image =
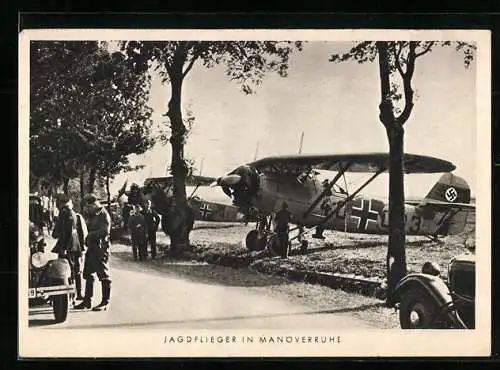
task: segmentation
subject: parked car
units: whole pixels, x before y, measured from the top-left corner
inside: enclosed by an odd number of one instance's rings
[[[56,254],[45,251],[46,244],[41,232],[33,223],[30,223],[29,238],[30,247],[29,260],[29,285],[28,294],[30,307],[46,304],[50,304],[52,306],[55,319],[57,323],[63,322],[67,319],[70,303],[75,293],[75,288],[69,263],[66,259],[59,258]]]
[[[440,267],[427,261],[422,268],[422,272],[410,274],[401,280],[396,288],[397,304],[399,311],[400,326],[404,329],[436,329],[440,328],[463,329],[475,329],[475,254],[469,253],[454,257],[448,267],[448,275],[446,280],[440,277]]]

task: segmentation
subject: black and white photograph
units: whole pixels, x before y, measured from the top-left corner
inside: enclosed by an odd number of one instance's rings
[[[57,29],[21,31],[19,39],[19,357],[223,357],[482,356],[490,354],[491,336],[491,172],[490,33],[482,30],[196,30],[192,29],[138,30]]]

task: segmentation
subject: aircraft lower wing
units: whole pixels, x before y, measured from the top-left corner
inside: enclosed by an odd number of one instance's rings
[[[475,210],[475,205],[468,203],[451,203],[442,201],[434,200],[432,201],[426,201],[422,202],[414,201],[406,201],[405,203],[409,205],[415,206],[423,210],[430,209],[438,211],[443,211],[451,209],[470,210]]]

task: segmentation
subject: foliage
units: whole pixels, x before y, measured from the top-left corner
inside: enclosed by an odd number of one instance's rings
[[[172,74],[176,72],[173,68],[177,60],[181,60],[186,67],[182,72],[183,79],[188,73],[198,59],[206,68],[211,68],[218,64],[226,65],[226,76],[240,85],[243,92],[250,94],[254,92],[254,86],[260,85],[264,76],[267,71],[274,71],[283,77],[287,76],[289,57],[294,48],[302,51],[302,42],[242,41],[163,41],[129,41],[121,43],[122,49],[132,58],[134,67],[139,71],[145,71],[152,67],[159,72],[165,83],[171,79]]]
[[[97,42],[66,41],[62,42],[48,41],[38,41],[31,44],[31,62],[30,149],[31,168],[34,176],[41,177],[49,177],[54,183],[77,177],[81,169],[94,169],[101,175],[113,175],[125,170],[131,169],[127,156],[133,153],[143,153],[155,142],[149,137],[151,109],[147,105],[150,80],[146,74],[138,74],[130,68],[120,52],[111,53]]]
[[[464,66],[468,68],[473,61],[476,45],[459,41],[454,42],[450,41],[439,42],[435,41],[395,41],[393,42],[386,42],[388,54],[388,66],[391,78],[390,90],[388,96],[393,103],[393,113],[398,116],[397,121],[402,124],[407,120],[413,107],[414,91],[411,85],[411,80],[414,72],[416,59],[430,52],[437,47],[454,47],[456,51],[463,53]],[[355,61],[361,64],[368,62],[373,62],[378,55],[377,42],[373,41],[363,41],[355,44],[348,52],[341,54],[335,54],[331,56],[330,61],[336,63]],[[404,103],[404,108],[400,107]]]
[[[228,77],[240,85],[242,91],[246,94],[253,94],[253,88],[261,83],[266,72],[276,72],[283,77],[287,76],[289,55],[294,48],[301,50],[302,42],[237,41],[124,41],[119,44],[122,51],[126,54],[132,68],[139,73],[145,73],[151,68],[157,71],[161,77],[163,82],[168,82],[171,89],[171,94],[166,115],[169,120],[169,131],[168,139],[172,147],[172,153],[170,169],[173,176],[173,198],[172,207],[168,210],[164,210],[167,222],[162,227],[172,240],[171,251],[175,255],[183,248],[189,245],[189,234],[192,228],[194,218],[192,210],[188,205],[185,185],[187,176],[192,172],[192,168],[184,157],[184,145],[192,121],[182,119],[182,82],[198,60],[205,68],[211,68],[218,64],[226,67],[225,72]]]
[[[439,46],[444,47],[453,45],[457,51],[463,52],[465,68],[469,66],[474,56],[475,45],[462,42],[409,41],[396,41],[392,42],[384,41],[364,41],[356,44],[347,53],[339,55],[332,55],[330,62],[345,62],[353,60],[359,63],[373,62],[378,55],[381,97],[379,108],[379,117],[386,130],[389,146],[390,159],[389,164],[389,236],[386,262],[388,285],[387,303],[390,307],[394,302],[394,292],[396,285],[407,273],[405,245],[406,240],[404,218],[405,214],[404,191],[404,125],[409,118],[414,106],[414,91],[412,84],[416,60],[420,57],[432,51],[434,47]]]

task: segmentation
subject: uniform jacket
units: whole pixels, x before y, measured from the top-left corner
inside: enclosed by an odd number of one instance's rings
[[[82,252],[82,247],[77,232],[77,215],[73,210],[65,206],[66,207],[61,208],[56,224],[52,233],[52,237],[56,238],[57,242],[53,250],[54,253],[71,252]]]
[[[289,227],[289,224],[291,220],[291,214],[288,210],[284,210],[282,209],[276,213],[275,220],[276,225],[276,229],[278,232],[281,231],[288,231]]]
[[[87,226],[88,232],[86,244],[89,250],[93,248],[100,247],[108,248],[110,246],[109,242],[111,227],[111,218],[109,214],[106,209],[102,207],[93,215],[88,218],[87,222]]]
[[[154,233],[158,230],[159,225],[160,221],[160,217],[156,211],[152,209],[150,210],[145,210],[142,212],[145,220],[147,231],[149,234]]]
[[[146,234],[147,232],[146,228],[146,224],[144,216],[141,214],[135,214],[131,215],[128,222],[128,226],[131,233],[134,237],[139,238],[146,238]]]

